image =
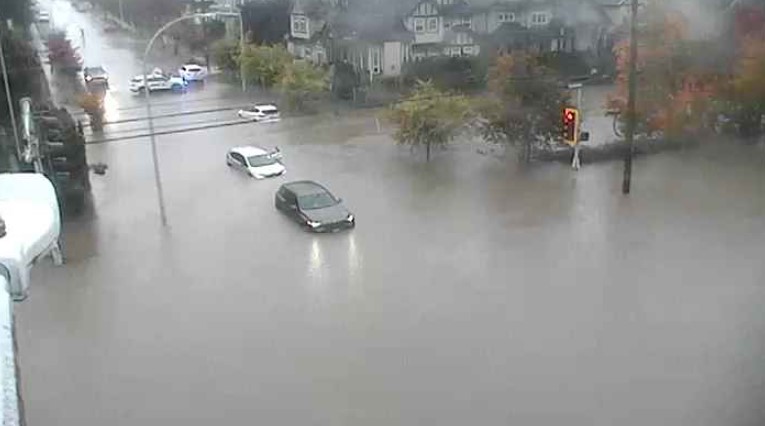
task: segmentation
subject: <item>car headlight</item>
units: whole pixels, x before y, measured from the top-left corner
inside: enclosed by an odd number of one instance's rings
[[[351,222],[353,222],[355,218],[354,218],[353,214],[349,214],[346,219],[346,221]]]
[[[89,75],[85,77],[85,80],[89,82],[90,81],[92,80],[92,76]]]
[[[321,223],[316,221],[309,220],[305,223],[308,223],[306,224],[312,228],[315,228],[321,225]]]

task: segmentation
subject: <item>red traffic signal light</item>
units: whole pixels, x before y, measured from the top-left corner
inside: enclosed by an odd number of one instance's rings
[[[579,125],[579,110],[572,108],[565,108],[563,114],[563,141],[571,145],[575,145],[578,141],[577,137]]]

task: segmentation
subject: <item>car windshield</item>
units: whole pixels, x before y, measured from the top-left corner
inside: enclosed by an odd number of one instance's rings
[[[298,197],[298,203],[299,207],[303,210],[319,209],[329,207],[334,205],[338,203],[338,202],[333,196],[325,192],[320,193],[312,194],[305,195]]]
[[[257,155],[255,156],[251,156],[247,158],[248,164],[249,162],[250,167],[259,167],[271,165],[277,161],[268,155]]]

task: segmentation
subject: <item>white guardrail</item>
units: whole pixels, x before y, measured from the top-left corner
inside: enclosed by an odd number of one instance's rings
[[[0,362],[0,382],[2,386],[2,426],[21,426],[21,416],[18,380],[17,375],[13,317],[12,310],[12,300],[8,291],[8,280],[0,270]]]

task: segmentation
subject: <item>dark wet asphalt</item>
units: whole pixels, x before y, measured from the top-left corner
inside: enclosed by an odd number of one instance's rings
[[[29,425],[204,425],[211,424],[338,425],[507,424],[759,426],[765,418],[765,318],[761,313],[765,294],[765,204],[763,154],[747,147],[671,153],[636,160],[633,195],[620,195],[621,163],[587,164],[576,174],[564,165],[548,164],[521,171],[512,160],[477,154],[475,145],[457,144],[427,164],[378,133],[370,113],[361,112],[346,118],[327,116],[287,119],[276,125],[250,125],[159,137],[159,151],[171,227],[164,232],[159,225],[148,142],[144,139],[88,147],[90,160],[109,163],[107,176],[93,178],[94,215],[66,224],[64,242],[67,265],[56,269],[46,262],[33,270],[31,297],[16,307],[24,395]],[[282,181],[315,178],[341,196],[359,220],[355,231],[330,235],[308,235],[274,211],[272,194]],[[281,146],[288,170],[287,177],[256,182],[226,168],[223,155],[228,147],[244,143]]]

